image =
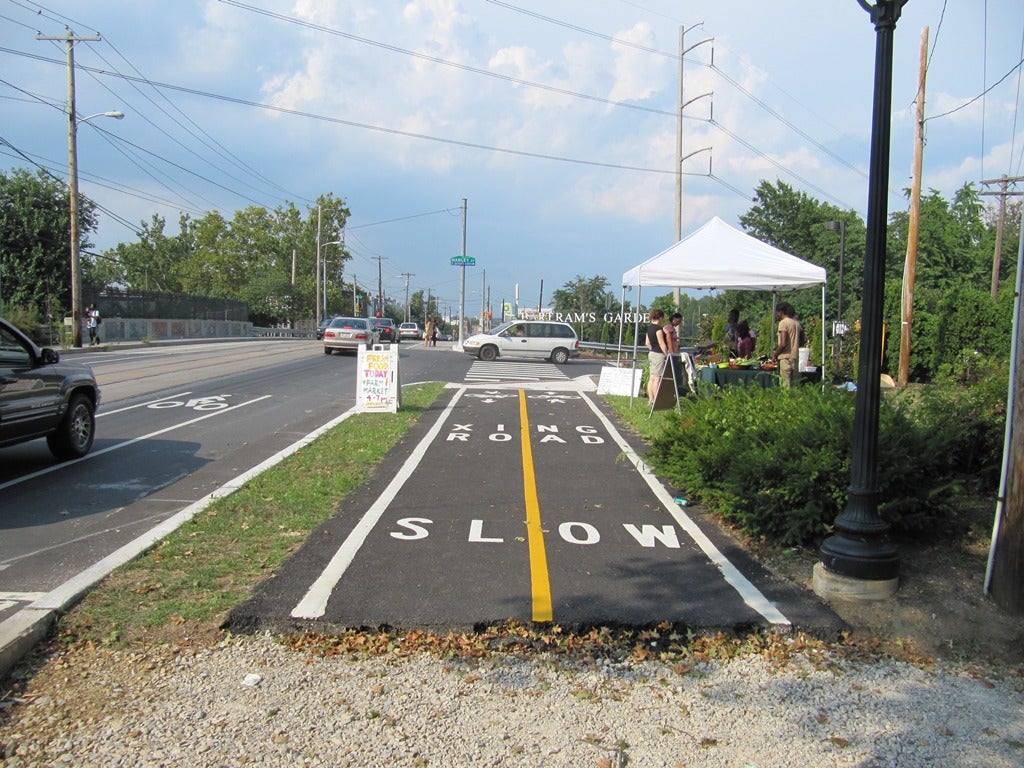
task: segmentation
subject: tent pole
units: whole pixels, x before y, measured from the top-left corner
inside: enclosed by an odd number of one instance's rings
[[[617,368],[621,366],[621,359],[622,345],[624,337],[624,320],[625,298],[626,286],[623,284],[621,292],[621,299],[619,317],[619,331],[617,351],[616,364]]]
[[[821,314],[822,322],[822,349],[821,378],[822,390],[824,390],[826,379],[827,346],[826,341],[827,337],[825,324],[826,320],[826,283],[822,283],[822,310]]]
[[[639,316],[639,309],[641,305],[641,297],[642,289],[640,285],[640,279],[638,274],[637,291],[637,302],[634,314],[635,318],[634,339],[631,368],[631,381],[635,378],[637,351],[637,345],[639,333],[639,327],[640,323]],[[633,388],[631,383],[630,390],[630,409],[633,405]]]

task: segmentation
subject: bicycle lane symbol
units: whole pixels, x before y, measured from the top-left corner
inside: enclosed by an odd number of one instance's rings
[[[216,395],[194,398],[185,401],[179,400],[168,400],[150,404],[147,408],[156,409],[162,409],[183,407],[197,411],[214,411],[228,408],[230,404],[226,401],[231,395]]]

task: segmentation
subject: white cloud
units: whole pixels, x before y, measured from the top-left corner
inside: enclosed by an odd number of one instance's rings
[[[615,52],[614,71],[614,82],[609,92],[609,99],[616,101],[642,101],[664,88],[667,83],[666,72],[669,68],[667,59],[619,42],[614,42],[611,49]],[[631,28],[616,34],[615,38],[650,48],[654,47],[654,37],[650,25],[644,22],[639,22]]]

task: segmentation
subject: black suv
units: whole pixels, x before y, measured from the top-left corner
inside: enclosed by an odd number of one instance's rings
[[[14,325],[0,318],[0,448],[45,436],[51,452],[60,460],[79,458],[87,454],[93,444],[95,429],[95,414],[100,402],[100,391],[91,368],[81,364],[61,362],[59,354],[50,348],[40,348]]]
[[[379,342],[400,343],[399,329],[391,318],[374,317],[372,321],[379,334]]]

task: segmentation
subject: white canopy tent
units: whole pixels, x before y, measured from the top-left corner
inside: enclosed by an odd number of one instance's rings
[[[775,292],[822,285],[822,329],[825,321],[825,294],[826,270],[763,242],[731,226],[716,216],[694,232],[660,253],[625,272],[622,279],[624,305],[626,288],[635,286],[637,290],[637,307],[641,304],[642,287],[662,287],[710,290],[762,290]],[[822,338],[822,364],[826,357],[824,332]],[[634,339],[640,334],[638,319]]]

